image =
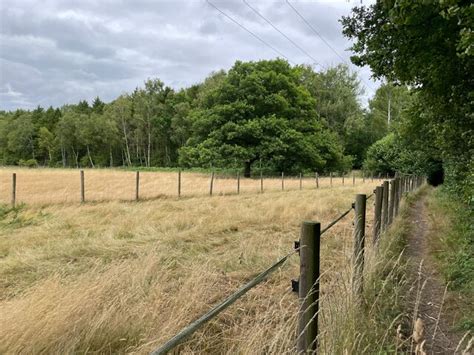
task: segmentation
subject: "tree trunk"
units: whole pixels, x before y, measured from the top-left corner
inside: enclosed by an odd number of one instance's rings
[[[79,168],[78,158],[79,152],[77,152],[77,155],[74,149],[74,147],[72,147],[73,154],[75,159],[76,167],[77,168]]]
[[[136,157],[137,161],[141,164],[140,146],[140,144],[138,134],[136,136]]]
[[[95,168],[90,152],[89,145],[87,145],[86,148],[87,148],[87,152],[89,159],[89,160],[91,164],[92,168]]]
[[[170,166],[171,164],[171,159],[168,147],[168,145],[166,142],[165,147],[165,154],[167,165]]]
[[[126,149],[126,155],[125,153],[126,163],[129,165],[127,166],[131,166],[131,159],[129,145],[128,140],[128,136],[125,123],[125,121],[122,117],[122,125],[124,137]]]
[[[148,167],[150,166],[151,154],[151,129],[150,122],[148,122],[148,138],[147,155],[147,162],[146,166]]]
[[[62,163],[64,169],[66,166],[66,151],[64,147],[62,145],[61,147],[61,151]]]

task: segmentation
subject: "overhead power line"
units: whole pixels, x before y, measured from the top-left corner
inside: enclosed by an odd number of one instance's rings
[[[304,54],[309,58],[316,64],[321,66],[321,64],[312,56],[304,49],[296,43],[290,38],[282,31],[278,28],[268,19],[259,12],[253,7],[245,0],[243,0],[243,3],[248,7],[256,14],[265,21],[275,30],[280,34],[287,40],[297,48]]]
[[[209,5],[211,6],[227,18],[243,29],[255,38],[265,45],[271,49],[276,53],[290,62],[290,63],[295,64],[295,63],[286,56],[280,51],[257,35],[251,31],[239,22],[226,13],[220,9],[209,0],[206,0]]]
[[[289,1],[290,0],[286,0],[287,5],[293,10],[310,29],[325,43],[327,47],[331,49],[334,54],[338,57],[345,63],[349,65],[350,63],[346,62],[348,61],[342,57],[338,52],[324,37],[314,26],[309,23],[306,19]],[[365,86],[370,90],[374,92],[376,91],[361,77],[360,77]]]

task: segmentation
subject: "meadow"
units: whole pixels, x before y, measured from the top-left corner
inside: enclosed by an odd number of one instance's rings
[[[17,186],[16,191],[17,201],[29,204],[43,204],[80,202],[80,172],[76,169],[39,169],[17,168],[0,168],[0,202],[7,203],[11,201],[11,186],[12,174],[16,172]],[[85,200],[98,202],[115,200],[128,201],[135,199],[136,185],[136,172],[117,169],[85,169]],[[174,197],[178,196],[178,172],[163,172],[141,171],[139,193],[141,199],[148,199]],[[181,197],[188,197],[209,195],[211,174],[184,171],[181,178]],[[216,173],[213,182],[213,195],[231,195],[237,193],[237,175]],[[240,194],[251,194],[260,193],[261,189],[260,177],[246,179],[241,176],[240,181]],[[264,192],[282,190],[282,177],[271,177],[265,176],[263,184]],[[295,190],[300,189],[300,181],[299,176],[284,176],[284,190]],[[313,174],[302,177],[302,189],[316,189],[316,180]],[[331,187],[331,178],[322,176],[318,178],[319,188]],[[333,176],[332,187],[343,185],[342,177]],[[344,180],[344,186],[353,185],[352,176],[347,175]],[[358,176],[355,181],[356,185],[363,184],[362,178]]]
[[[215,196],[208,196],[209,176],[201,174],[183,173],[183,198],[176,197],[176,173],[141,173],[141,191],[144,201],[130,201],[134,196],[134,173],[115,170],[86,170],[87,195],[95,201],[79,205],[79,174],[77,170],[18,170],[18,201],[26,202],[13,209],[8,206],[11,169],[1,169],[0,257],[0,353],[141,353],[148,353],[255,275],[292,250],[294,241],[298,239],[302,220],[317,220],[325,226],[350,206],[356,193],[371,194],[377,182],[358,180],[354,187],[348,178],[344,187],[340,181],[331,188],[325,179],[320,179],[320,188],[316,189],[313,178],[306,178],[301,191],[298,179],[288,180],[282,192],[280,179],[269,181],[263,194],[259,193],[260,180],[241,179],[241,195],[235,195],[235,179],[216,178]],[[180,353],[277,354],[294,352],[298,303],[297,295],[291,291],[290,280],[298,277],[299,260],[296,253],[283,267],[199,331],[177,349]],[[322,245],[322,300],[320,353],[357,349],[350,331],[345,334],[340,330],[358,326],[349,319],[352,242],[352,213],[324,234]],[[368,236],[373,218],[372,203],[368,203]],[[372,250],[368,242],[367,249],[369,260]]]

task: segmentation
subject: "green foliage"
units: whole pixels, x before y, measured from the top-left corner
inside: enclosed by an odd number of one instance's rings
[[[347,120],[354,116],[359,116],[363,113],[357,98],[363,93],[356,74],[350,72],[347,66],[341,64],[321,72],[316,72],[310,67],[304,66],[299,68],[304,86],[308,89],[315,101],[315,108],[320,117],[325,119],[329,126],[342,137],[345,135],[345,124]]]
[[[421,149],[422,154],[428,154],[428,158],[432,160],[442,159],[446,173],[446,180],[451,189],[467,199],[473,196],[472,184],[465,181],[472,179],[473,169],[469,162],[474,154],[473,125],[474,114],[472,108],[473,97],[472,84],[474,38],[472,31],[474,8],[470,2],[459,0],[446,1],[380,0],[369,7],[354,8],[351,15],[342,19],[345,36],[355,40],[353,62],[358,65],[369,65],[377,78],[386,78],[391,82],[410,84],[418,94],[419,117],[411,117],[410,125],[415,126],[417,122],[424,122],[420,130],[409,130],[401,131],[400,137],[406,141],[403,132],[417,137],[415,145],[421,146],[423,142],[428,145],[436,144],[436,149]]]
[[[39,165],[81,167],[112,166],[175,167],[179,165],[206,168],[241,169],[244,164],[272,173],[279,171],[346,171],[354,165],[360,167],[367,148],[374,140],[366,128],[370,124],[371,116],[365,114],[357,100],[361,92],[356,75],[342,65],[319,72],[304,66],[291,67],[284,59],[246,63],[238,62],[228,72],[220,71],[213,73],[201,83],[178,91],[173,90],[158,79],[150,79],[130,94],[125,94],[106,104],[96,97],[90,105],[85,99],[74,105],[66,105],[59,109],[37,107],[33,111],[0,112],[0,164],[15,164],[35,158]]]
[[[399,152],[396,140],[396,135],[392,133],[374,143],[368,150],[366,159],[364,163],[364,170],[369,171],[376,173],[388,173],[393,174],[397,169],[396,162],[394,161],[398,160]]]
[[[246,63],[238,62],[229,70],[227,75],[223,77],[202,96],[200,107],[192,112],[190,116],[192,124],[191,135],[185,146],[180,149],[180,163],[189,166],[238,166],[246,162],[250,164],[261,160],[275,171],[300,171],[304,169],[320,170],[329,169],[344,169],[344,159],[343,148],[338,142],[337,137],[319,117],[315,109],[316,103],[306,87],[301,84],[301,71],[297,68],[293,68],[285,61],[279,60]]]
[[[26,160],[20,159],[18,163],[19,166],[31,168],[39,166],[36,159],[28,159]]]

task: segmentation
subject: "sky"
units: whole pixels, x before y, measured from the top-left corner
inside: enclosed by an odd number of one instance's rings
[[[167,85],[177,89],[200,82],[213,71],[230,68],[237,59],[245,61],[285,57],[293,64],[313,64],[317,71],[341,63],[349,63],[351,43],[341,35],[340,16],[349,14],[352,7],[359,4],[359,0],[319,0],[312,1],[288,0],[312,27],[307,25],[284,0],[247,0],[248,5],[242,0],[177,0],[173,1],[141,0],[0,0],[0,109],[13,110],[18,108],[57,107],[85,99],[90,102],[97,96],[108,103],[121,94],[132,91],[149,78],[159,78]],[[379,84],[370,79],[370,68],[350,66],[359,73],[365,92],[360,101],[365,104]],[[303,50],[299,49],[254,12],[250,7],[255,9]],[[222,14],[220,10],[251,31],[253,35]]]

